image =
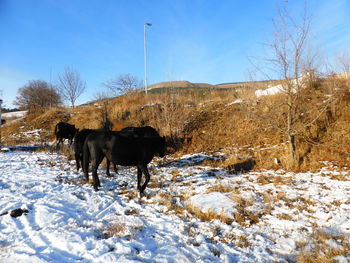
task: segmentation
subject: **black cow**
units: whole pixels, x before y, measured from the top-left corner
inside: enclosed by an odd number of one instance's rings
[[[88,129],[84,129],[82,130],[77,132],[74,138],[73,145],[73,149],[74,149],[77,169],[78,172],[82,165],[83,159],[83,148],[84,142],[87,136],[92,133],[99,130]],[[145,127],[128,127],[124,128],[120,131],[123,135],[127,136],[138,137],[150,137],[155,136],[160,137],[159,133],[152,127],[148,126],[143,126]],[[110,172],[109,168],[110,164],[110,162],[107,158],[107,162],[106,171],[107,176],[110,176]],[[101,130],[110,130],[110,126],[107,122]],[[117,169],[115,164],[114,167],[114,171],[117,172]]]
[[[55,128],[54,133],[56,137],[57,145],[56,143],[56,147],[57,149],[60,143],[63,144],[63,140],[66,139],[68,139],[69,143],[69,145],[71,145],[73,141],[73,139],[78,129],[75,128],[75,125],[72,125],[68,123],[62,122],[60,122],[56,124]]]
[[[86,137],[90,134],[100,130],[88,129],[84,129],[77,132],[74,138],[73,145],[73,151],[74,149],[76,164],[77,170],[78,172],[81,166],[82,168],[83,158],[83,147]],[[107,158],[106,171],[107,176],[110,176],[110,172],[109,168],[110,166],[110,162]],[[117,174],[117,169],[115,164],[114,166],[114,170]],[[103,130],[105,129],[100,129]]]
[[[74,149],[76,164],[77,170],[78,172],[81,166],[82,166],[83,156],[83,147],[86,137],[90,134],[96,131],[97,130],[89,129],[82,129],[75,134],[73,144],[73,151]]]
[[[93,185],[94,188],[97,192],[100,182],[97,173],[98,167],[104,157],[116,164],[124,166],[137,166],[137,188],[140,192],[141,196],[151,178],[147,168],[148,163],[150,163],[154,156],[157,154],[162,158],[165,154],[165,138],[157,136],[151,137],[146,137],[130,136],[126,135],[121,132],[109,131],[99,131],[88,135],[84,144],[84,155],[83,168],[86,179],[88,182],[88,171],[89,161],[91,160],[92,165]],[[145,182],[141,187],[141,182],[142,172],[145,176]]]

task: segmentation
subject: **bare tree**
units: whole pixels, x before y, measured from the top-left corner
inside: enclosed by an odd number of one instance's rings
[[[46,82],[41,80],[33,80],[30,81],[18,91],[19,94],[14,102],[14,106],[15,105],[22,109],[33,110],[44,108],[51,106],[56,106],[62,103],[61,97],[53,86]]]
[[[79,72],[70,67],[66,67],[64,73],[60,75],[59,73],[58,78],[58,83],[59,81],[58,88],[59,92],[60,92],[65,100],[69,101],[73,108],[74,108],[77,98],[84,92],[86,88],[86,84],[81,78]]]
[[[337,56],[336,60],[339,70],[343,73],[346,80],[346,85],[349,86],[350,80],[350,53],[347,51],[341,51]]]
[[[121,74],[115,79],[111,79],[102,84],[115,95],[114,96],[131,92],[131,91],[142,88],[142,81],[140,80],[136,77],[130,74]]]
[[[292,167],[298,166],[301,160],[298,149],[298,140],[302,133],[302,130],[314,123],[321,114],[316,114],[305,117],[309,114],[306,105],[310,99],[306,99],[305,96],[312,96],[312,92],[304,92],[305,88],[312,87],[318,67],[318,54],[310,49],[310,29],[311,19],[307,12],[306,6],[299,21],[290,15],[287,2],[283,6],[279,8],[277,18],[273,20],[273,36],[272,41],[266,44],[268,56],[263,59],[265,66],[264,68],[260,67],[258,70],[270,79],[276,78],[281,80],[279,86],[284,99],[279,108],[280,116],[270,116],[270,120],[274,120],[277,128],[285,135],[288,143],[289,155],[289,165]],[[321,112],[327,107],[318,110]],[[277,119],[279,124],[277,125]]]

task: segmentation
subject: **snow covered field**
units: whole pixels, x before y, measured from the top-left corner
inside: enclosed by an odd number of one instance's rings
[[[348,168],[339,168],[331,165],[316,173],[286,173],[282,171],[266,171],[241,174],[230,174],[224,169],[200,165],[201,161],[213,157],[203,154],[187,155],[177,159],[157,160],[150,165],[151,181],[145,191],[146,195],[140,200],[136,191],[136,170],[132,168],[120,168],[119,173],[108,179],[100,169],[101,188],[99,192],[94,192],[91,185],[84,184],[82,173],[75,172],[75,163],[56,153],[12,151],[0,153],[0,214],[19,208],[27,209],[29,213],[16,218],[6,214],[0,216],[0,262],[152,262],[291,262],[318,249],[315,255],[329,255],[337,262],[350,262],[350,177]]]

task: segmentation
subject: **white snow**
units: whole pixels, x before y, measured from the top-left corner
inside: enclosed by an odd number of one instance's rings
[[[2,118],[9,120],[13,120],[12,119],[24,117],[27,113],[27,111],[16,111],[14,112],[2,113]]]
[[[348,169],[339,169],[335,166],[323,169],[316,173],[286,173],[282,171],[266,171],[232,175],[220,168],[201,166],[201,161],[215,157],[204,154],[187,155],[177,159],[168,158],[150,163],[151,181],[146,189],[146,196],[140,199],[136,190],[136,168],[120,168],[118,173],[112,177],[106,177],[103,170],[99,170],[102,187],[96,193],[90,184],[84,184],[83,174],[75,171],[75,163],[56,153],[40,152],[8,151],[0,153],[0,214],[19,208],[27,209],[29,214],[14,218],[7,214],[0,216],[0,262],[30,262],[34,263],[59,262],[225,262],[292,262],[300,252],[299,243],[313,235],[315,228],[337,235],[345,236],[349,241],[350,229],[350,178]],[[185,209],[187,202],[201,209],[203,213],[207,211],[224,214],[233,219],[231,224],[224,223],[217,219],[202,221]],[[232,191],[227,192],[211,191],[212,186],[232,187]],[[350,262],[348,254],[336,256],[337,262]],[[335,248],[341,244],[336,239],[329,239],[329,245]],[[246,221],[241,222],[232,214],[244,216]],[[264,184],[261,176],[266,179]]]
[[[282,85],[277,85],[275,86],[270,86],[266,89],[265,90],[259,89],[255,91],[256,98],[257,97],[266,96],[270,95],[274,95],[279,93],[283,91],[284,90]]]
[[[223,214],[227,215],[228,218],[233,218],[233,213],[237,211],[235,208],[235,204],[232,200],[222,193],[216,192],[210,192],[212,193],[204,194],[198,194],[191,197],[187,200],[186,204],[192,206],[197,207],[203,212],[213,212],[217,214]]]
[[[239,104],[243,102],[243,100],[239,99],[237,99],[227,104],[227,106],[234,105],[235,104]]]
[[[269,85],[267,89],[261,90],[263,89],[259,89],[255,91],[255,96],[257,97],[273,95],[286,91],[282,84],[280,84],[272,86],[273,85]],[[295,92],[297,87],[304,87],[307,79],[310,75],[310,74],[311,73],[307,72],[305,73],[304,73],[299,77],[291,80],[290,82],[291,84],[294,88],[293,92]]]

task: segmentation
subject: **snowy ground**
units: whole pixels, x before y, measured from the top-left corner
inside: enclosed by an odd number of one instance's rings
[[[350,262],[349,246],[350,224],[350,177],[348,169],[340,169],[329,164],[328,168],[316,173],[304,173],[294,174],[281,171],[267,171],[233,175],[223,169],[200,165],[202,161],[212,157],[202,154],[188,155],[176,160],[169,159],[154,162],[149,166],[152,177],[145,197],[139,199],[136,189],[136,170],[132,168],[121,168],[118,174],[108,179],[101,169],[100,176],[102,186],[99,192],[94,192],[91,185],[84,184],[82,174],[75,171],[75,163],[55,153],[14,151],[0,153],[0,214],[19,208],[28,209],[28,214],[15,218],[7,214],[0,216],[0,262],[201,262],[294,262],[302,253],[307,254],[319,247],[318,255],[333,252],[332,257],[336,262]],[[321,245],[320,236],[325,240]]]
[[[18,111],[14,112],[2,113],[2,118],[7,119],[5,120],[10,120],[18,118],[20,118],[24,117],[27,113],[27,111]]]

